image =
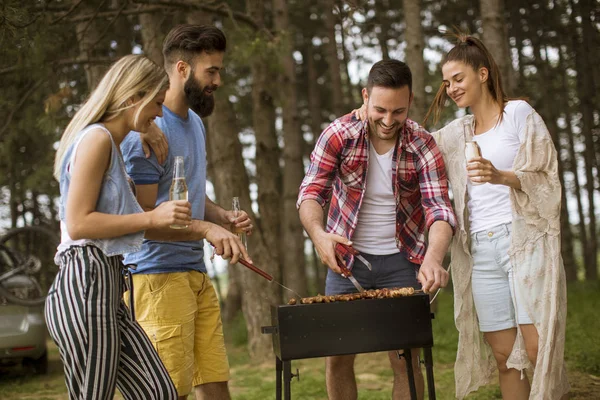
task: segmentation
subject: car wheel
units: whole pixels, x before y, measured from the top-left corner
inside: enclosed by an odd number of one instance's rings
[[[43,355],[39,359],[25,358],[23,361],[23,367],[32,369],[36,375],[42,375],[48,373],[48,355],[46,350]]]

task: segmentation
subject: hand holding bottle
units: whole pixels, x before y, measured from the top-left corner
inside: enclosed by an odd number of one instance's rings
[[[180,156],[176,156],[175,160],[173,178],[172,183],[170,188],[169,197],[170,200],[185,200],[187,203],[188,197],[188,190],[185,177],[184,168],[184,158]],[[173,229],[184,229],[188,227],[188,224],[172,224],[170,227]]]
[[[161,228],[165,228],[174,225],[187,227],[192,223],[191,212],[191,204],[186,200],[178,200],[176,201],[169,201],[161,203],[160,205],[150,212],[151,222],[152,227]]]
[[[480,147],[476,141],[467,141],[465,144],[465,156],[467,163],[467,173],[472,185],[481,185],[485,182],[481,182],[479,176],[480,171],[477,170],[474,161],[481,158],[481,151]]]
[[[232,222],[232,232],[238,235],[242,243],[246,249],[248,248],[247,244],[246,229],[242,226],[241,222],[243,222],[241,216],[242,211],[241,210],[239,201],[239,197],[233,197],[232,201],[232,205],[233,217],[236,218]]]

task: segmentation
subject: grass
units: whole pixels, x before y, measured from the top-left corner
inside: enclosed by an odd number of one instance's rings
[[[567,367],[572,388],[571,399],[600,399],[600,344],[598,338],[600,330],[600,319],[596,316],[600,306],[600,283],[578,283],[569,286],[566,352]],[[234,400],[267,400],[275,398],[275,379],[274,362],[259,364],[252,363],[245,349],[246,335],[243,319],[241,317],[225,328],[232,378],[230,386]],[[0,369],[0,399],[67,399],[57,348],[51,345],[49,374],[36,378],[23,368],[17,367]],[[452,293],[440,293],[438,307],[433,324],[435,344],[434,353],[436,395],[439,400],[454,399],[454,384],[453,369],[457,340],[457,333],[454,327],[452,309]],[[359,399],[376,400],[391,399],[392,373],[385,353],[357,355],[356,372],[359,389]],[[315,400],[326,399],[323,358],[293,361],[292,371],[300,370],[300,381],[292,381],[292,398],[296,400]],[[495,382],[468,396],[469,400],[501,399],[499,388]]]
[[[567,349],[565,357],[569,366],[574,369],[583,372],[594,375],[600,375],[600,320],[598,317],[598,310],[600,310],[600,284],[597,282],[593,283],[581,283],[575,286],[570,286],[568,294],[568,309],[566,343],[565,345]]]

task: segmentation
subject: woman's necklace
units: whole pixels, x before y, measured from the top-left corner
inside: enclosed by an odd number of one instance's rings
[[[497,125],[500,113],[497,113],[492,117],[488,123],[482,123],[481,125],[482,127],[486,127],[492,123],[493,121],[493,125],[486,129],[479,132],[477,130],[478,125],[477,123],[477,119],[475,116],[473,119],[473,129],[474,135],[478,135],[486,132],[490,130]]]

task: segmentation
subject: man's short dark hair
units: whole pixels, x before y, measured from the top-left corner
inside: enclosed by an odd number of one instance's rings
[[[401,61],[392,59],[388,59],[386,60],[382,60],[373,65],[369,73],[367,83],[367,90],[369,94],[374,86],[397,89],[405,86],[409,86],[409,91],[412,92],[412,74],[408,65]]]
[[[163,46],[163,54],[165,61],[165,65],[167,68],[180,60],[191,63],[193,57],[203,52],[209,53],[218,52],[225,52],[226,48],[226,39],[222,31],[214,26],[208,25],[184,24],[175,27],[169,32],[164,41]]]

